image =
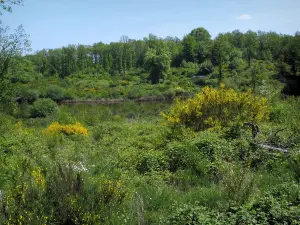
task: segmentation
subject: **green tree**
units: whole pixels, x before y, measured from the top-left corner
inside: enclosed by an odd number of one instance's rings
[[[256,54],[258,47],[259,42],[258,41],[257,37],[257,33],[254,32],[250,30],[244,34],[244,39],[243,41],[244,45],[245,53],[248,63],[248,67],[251,67],[251,63]]]
[[[0,20],[0,47],[1,45],[0,52],[0,99],[6,95],[7,91],[7,90],[12,89],[9,86],[8,78],[7,76],[9,67],[11,66],[11,62],[14,57],[20,56],[25,52],[29,50],[30,50],[30,43],[28,39],[28,35],[25,32],[22,26],[19,26],[12,34],[10,31],[9,27],[7,27],[3,26],[2,22]]]
[[[231,48],[230,44],[227,38],[224,34],[219,34],[215,41],[214,42],[212,52],[212,61],[214,65],[218,66],[219,70],[219,79],[221,80],[223,77],[223,65],[229,61],[229,55]]]
[[[209,41],[211,38],[211,36],[207,30],[202,27],[201,28],[197,28],[191,31],[190,35],[196,38],[196,41],[200,42],[201,41]]]
[[[291,66],[291,72],[293,75],[297,75],[300,70],[300,32],[297,32],[294,37],[290,42],[288,46],[288,58],[287,56],[288,62]]]
[[[182,42],[183,47],[182,56],[183,54],[183,59],[187,61],[188,62],[194,62],[196,61],[197,51],[197,45],[196,38],[194,36],[188,35],[186,36],[185,36]]]
[[[145,64],[146,68],[150,71],[150,78],[152,82],[152,84],[154,84],[158,83],[160,79],[164,79],[165,78],[170,67],[171,61],[171,55],[169,51],[165,45],[160,45],[155,48],[149,48],[146,54],[145,55]]]

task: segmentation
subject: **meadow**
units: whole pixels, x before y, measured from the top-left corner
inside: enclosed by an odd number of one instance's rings
[[[131,102],[109,105],[78,104],[72,105],[60,105],[45,117],[29,118],[24,116],[24,106],[12,104],[10,113],[1,113],[1,156],[2,162],[0,166],[0,224],[7,224],[240,224],[300,224],[300,183],[300,157],[299,153],[300,141],[299,123],[300,119],[299,99],[294,97],[281,98],[276,96],[267,100],[268,117],[258,122],[260,132],[254,139],[250,127],[246,126],[235,117],[236,123],[212,123],[200,129],[184,124],[174,124],[170,118],[178,115],[180,109],[176,108],[177,103],[141,103]],[[222,87],[218,89],[206,88],[210,94],[232,95],[229,89]],[[288,153],[261,147],[259,144],[285,149]],[[204,107],[206,103],[199,103],[212,115],[217,112]],[[230,105],[230,110],[236,110],[234,114],[244,113]],[[188,101],[182,100],[179,105],[188,107]],[[203,92],[198,95],[204,96]]]
[[[293,35],[273,32],[235,30],[212,37],[208,30],[202,27],[195,28],[181,38],[168,36],[163,38],[152,34],[140,39],[133,39],[122,35],[119,41],[107,43],[71,44],[50,50],[48,41],[44,40],[45,48],[31,53],[29,37],[22,26],[12,30],[0,20],[0,225],[95,225],[100,224],[123,225],[156,225],[277,224],[300,224],[300,35],[299,31]],[[22,0],[0,0],[0,15],[23,3]],[[68,26],[55,38],[53,29],[48,35],[53,40],[68,40]],[[43,24],[44,29],[36,33],[42,34],[49,28]],[[64,19],[73,10],[65,10]],[[51,12],[51,24],[57,16]],[[31,21],[40,22],[42,18],[32,18]],[[64,20],[54,25],[64,25]],[[27,13],[28,17],[37,14]],[[86,16],[95,21],[99,19]],[[95,40],[99,37],[89,37]]]

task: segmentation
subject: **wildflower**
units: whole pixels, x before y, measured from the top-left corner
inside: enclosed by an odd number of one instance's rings
[[[40,167],[35,168],[32,172],[32,175],[34,179],[34,183],[38,186],[43,190],[45,190],[45,180],[43,175],[42,175]]]
[[[62,125],[57,122],[53,122],[45,131],[45,133],[49,135],[55,135],[61,133],[67,135],[74,135],[79,134],[85,136],[89,135],[88,134],[88,130],[84,127],[78,122],[74,125],[66,124],[68,125]]]
[[[184,125],[192,128],[197,131],[212,127],[216,128],[220,128],[227,125],[233,121],[238,123],[247,121],[260,122],[268,118],[269,112],[266,98],[262,97],[256,96],[250,91],[240,93],[236,92],[232,89],[228,89],[223,85],[218,89],[206,87],[198,94],[194,97],[183,102],[178,100],[175,102],[175,106],[166,114],[162,113],[162,116],[165,117],[170,124],[178,125]]]

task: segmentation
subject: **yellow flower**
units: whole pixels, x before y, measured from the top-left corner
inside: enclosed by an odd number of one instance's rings
[[[67,135],[74,135],[79,134],[85,136],[89,135],[88,134],[88,130],[84,127],[78,122],[74,125],[66,124],[68,125],[62,125],[57,122],[53,122],[45,131],[45,133],[48,135],[55,135],[61,133]]]
[[[34,183],[38,186],[44,191],[45,189],[45,180],[43,175],[42,175],[40,167],[36,167],[32,172],[32,175],[34,179]]]
[[[267,103],[267,99],[263,97],[255,96],[250,90],[246,92],[240,93],[236,92],[232,89],[228,89],[223,85],[218,89],[206,87],[193,98],[182,102],[177,100],[171,109],[168,114],[160,114],[171,124],[181,124],[192,128],[195,130],[201,130],[213,127],[215,128],[225,126],[234,121],[235,122],[239,123],[247,121],[256,122],[260,122],[268,118],[269,112]]]

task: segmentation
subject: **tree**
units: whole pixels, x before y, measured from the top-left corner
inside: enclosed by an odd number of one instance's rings
[[[185,36],[182,42],[183,48],[182,55],[183,53],[183,59],[187,61],[188,62],[194,62],[196,61],[197,51],[197,45],[196,38],[194,36],[188,35],[186,36]]]
[[[228,41],[226,36],[220,33],[214,42],[212,53],[212,60],[213,64],[219,67],[219,79],[221,80],[223,77],[223,66],[229,59],[229,53],[231,49],[230,43]]]
[[[248,63],[248,67],[251,67],[251,63],[253,58],[255,57],[258,46],[257,34],[254,32],[250,30],[244,34],[244,45],[246,56]]]
[[[145,62],[146,70],[147,68],[150,72],[150,78],[152,82],[152,84],[154,84],[158,83],[160,79],[164,79],[170,67],[171,61],[171,55],[169,51],[165,45],[160,45],[155,48],[149,48],[145,56]]]
[[[196,41],[200,42],[201,41],[209,41],[211,38],[211,36],[207,30],[202,27],[201,28],[197,28],[191,31],[190,35],[196,38]]]
[[[198,28],[193,30],[192,29],[191,33],[184,37],[183,42],[182,40],[183,50],[183,59],[189,62],[196,62],[201,63],[205,61],[210,55],[211,49],[211,36],[208,31],[203,28]]]
[[[0,8],[5,11],[12,12],[12,7],[10,6],[14,5],[18,5],[22,4],[23,0],[0,0]],[[0,12],[0,16],[2,14],[1,10]]]
[[[22,26],[20,26],[12,33],[10,33],[9,27],[7,27],[3,26],[2,22],[0,20],[0,100],[3,96],[5,92],[5,91],[9,89],[8,84],[7,73],[10,66],[11,62],[12,59],[17,56],[21,56],[24,52],[30,49],[30,43],[28,39],[28,35],[25,32]]]
[[[288,46],[288,61],[291,66],[291,72],[293,75],[297,75],[300,70],[300,32],[296,32],[295,36],[293,38],[290,42]]]

